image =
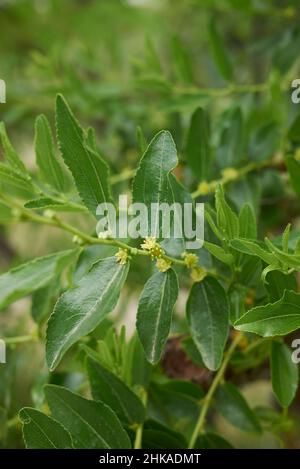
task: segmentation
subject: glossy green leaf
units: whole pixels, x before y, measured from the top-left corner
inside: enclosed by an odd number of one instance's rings
[[[129,264],[122,265],[117,262],[115,257],[110,257],[96,262],[88,273],[84,275],[75,287],[69,290],[60,297],[50,318],[48,324],[47,332],[46,355],[48,366],[52,370],[56,367],[67,350],[82,337],[90,333],[116,305],[120,292],[128,273]]]
[[[53,417],[61,423],[71,435],[72,440],[75,448],[98,449],[107,449],[111,448],[116,449],[125,449],[131,447],[129,438],[116,415],[106,404],[85,399],[63,387],[52,385],[45,385],[45,394]]]
[[[258,419],[247,403],[245,399],[236,387],[231,383],[225,383],[219,387],[216,393],[216,397],[215,406],[218,412],[233,425],[242,430],[257,433],[261,433],[261,428]]]
[[[142,423],[145,418],[145,410],[141,401],[135,393],[121,380],[114,374],[90,357],[87,357],[87,367],[92,394],[94,399],[102,401],[115,411],[121,421],[123,421],[130,425],[136,423]]]
[[[44,287],[70,263],[76,258],[78,251],[76,250],[68,250],[35,259],[29,262],[12,269],[4,274],[0,275],[0,309],[3,309],[11,303],[27,295]]]
[[[178,295],[178,282],[176,273],[170,268],[167,272],[157,272],[149,279],[145,285],[139,300],[136,325],[139,336],[148,360],[152,363],[158,362],[160,358],[170,330],[173,309]]]
[[[63,173],[59,163],[56,158],[53,138],[50,126],[48,120],[44,115],[40,115],[36,120],[35,127],[35,145],[36,161],[40,171],[40,173],[44,181],[48,183],[59,192],[63,192],[65,184],[64,174]]]
[[[33,408],[26,407],[20,410],[19,416],[23,426],[23,435],[25,442],[27,448],[34,449],[68,449],[72,448],[72,443],[70,435],[62,425],[62,424],[52,418]]]
[[[56,122],[58,139],[60,148],[64,161],[69,168],[72,174],[80,196],[87,208],[96,216],[96,210],[99,204],[111,202],[110,190],[108,181],[109,171],[108,166],[96,152],[86,145],[83,131],[76,120],[66,102],[62,96],[58,94],[56,105]]]
[[[242,331],[252,332],[265,337],[280,335],[285,335],[299,328],[300,328],[300,294],[293,291],[286,290],[282,298],[274,303],[270,303],[264,306],[258,306],[247,311],[234,325],[235,328]]]
[[[297,392],[299,376],[298,365],[292,361],[292,353],[288,346],[283,343],[272,341],[271,358],[271,378],[273,391],[282,407],[288,407],[293,400]]]
[[[187,303],[187,318],[192,338],[200,353],[204,363],[209,369],[214,370],[218,369],[221,363],[224,349],[227,340],[229,327],[229,307],[225,292],[223,288],[217,280],[211,277],[206,277],[202,282],[193,284]]]
[[[160,214],[158,205],[156,210],[152,210],[152,217],[151,214],[151,204],[155,203],[158,204],[168,202],[170,190],[169,175],[171,171],[177,164],[177,154],[175,145],[171,135],[168,131],[161,131],[153,138],[146,150],[141,160],[133,182],[133,203],[144,203],[148,210],[148,232],[150,236],[151,218],[153,227],[151,235],[159,237],[160,231]]]

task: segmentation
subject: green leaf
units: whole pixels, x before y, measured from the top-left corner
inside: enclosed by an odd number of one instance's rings
[[[220,36],[215,26],[215,19],[212,19],[209,25],[209,33],[212,50],[216,63],[221,74],[226,81],[231,81],[233,78],[233,68],[226,51],[223,40]]]
[[[172,430],[168,427],[154,420],[149,420],[144,423],[142,446],[143,449],[183,449],[187,447],[187,443],[184,438],[181,434]]]
[[[274,303],[270,303],[264,306],[258,306],[247,311],[234,325],[235,328],[242,331],[252,332],[265,337],[280,335],[285,335],[299,328],[300,328],[300,294],[293,291],[286,290],[280,300]]]
[[[40,115],[36,120],[35,125],[35,145],[36,161],[43,179],[46,182],[59,192],[63,192],[65,184],[64,174],[63,173],[59,163],[56,158],[53,138],[50,126],[48,120],[44,115]]]
[[[293,400],[297,392],[299,375],[298,369],[298,365],[292,361],[292,353],[288,347],[288,346],[283,343],[272,341],[271,358],[271,378],[273,391],[279,402],[284,407],[288,407]]]
[[[174,36],[172,43],[172,50],[174,59],[174,63],[176,67],[176,71],[179,78],[182,82],[187,83],[193,83],[193,67],[192,69],[190,58],[186,49],[183,45],[181,41],[178,36]]]
[[[144,203],[148,210],[148,233],[150,236],[151,218],[153,223],[153,229],[151,235],[159,237],[160,231],[160,215],[159,208],[151,214],[151,204],[154,203],[160,204],[168,201],[170,192],[169,175],[171,171],[177,164],[177,154],[175,145],[171,135],[168,131],[161,131],[152,140],[146,150],[142,158],[133,182],[133,203]]]
[[[264,245],[255,241],[239,238],[231,241],[230,243],[231,247],[232,247],[238,251],[249,255],[253,255],[258,257],[268,264],[276,265],[280,266],[274,255],[268,251]]]
[[[7,224],[13,221],[14,219],[14,217],[13,212],[11,208],[4,204],[0,203],[0,224],[5,225],[3,224]]]
[[[186,248],[186,241],[196,241],[196,238],[187,238],[185,235],[184,217],[181,215],[184,214],[184,204],[188,204],[192,207],[191,216],[191,226],[194,226],[195,214],[194,203],[190,193],[186,189],[176,178],[173,174],[169,174],[168,199],[169,207],[173,206],[175,210],[170,210],[170,215],[169,220],[165,212],[162,222],[170,231],[170,237],[165,238],[161,243],[161,246],[170,257],[179,257]],[[175,238],[174,234],[179,227],[181,223],[181,231],[180,236]],[[186,226],[187,224],[187,214],[186,216]],[[165,234],[163,230],[161,234]],[[194,236],[192,232],[190,236]]]
[[[196,443],[195,448],[204,449],[233,449],[233,447],[229,442],[219,435],[212,433],[206,433],[204,434],[199,436]]]
[[[58,139],[60,148],[64,161],[69,168],[72,174],[80,196],[87,208],[96,216],[96,210],[99,204],[111,202],[110,188],[108,183],[109,171],[108,166],[105,161],[86,144],[83,130],[79,125],[63,97],[58,94],[56,105],[56,122]]]
[[[29,180],[30,177],[26,168],[24,164],[15,150],[12,145],[7,135],[5,125],[2,121],[0,124],[0,137],[4,151],[5,159],[14,170],[22,175],[25,179]]]
[[[300,164],[295,158],[291,156],[286,156],[285,161],[288,171],[290,178],[291,184],[297,196],[300,197]]]
[[[187,139],[186,150],[187,161],[199,181],[205,180],[209,179],[211,162],[211,153],[209,145],[209,125],[207,113],[204,109],[199,108],[192,114],[191,122]]]
[[[226,295],[224,289],[217,280],[211,277],[207,277],[200,283],[195,283],[192,288],[187,303],[187,318],[192,338],[200,353],[204,363],[210,370],[217,370],[220,366],[225,345],[227,340],[229,327],[229,307]]]
[[[231,266],[234,261],[234,257],[230,253],[226,253],[224,249],[222,247],[212,243],[205,241],[204,244],[205,249],[210,252],[213,256],[222,262]]]
[[[246,203],[247,204],[244,204],[239,214],[239,234],[240,238],[249,238],[256,239],[257,235],[257,225],[254,213],[250,205]]]
[[[224,237],[230,240],[238,237],[239,233],[239,220],[237,216],[226,202],[223,187],[219,184],[216,189],[215,197],[216,201],[216,205],[217,219],[218,226],[223,232]]]
[[[145,419],[145,410],[143,404],[134,392],[122,381],[114,374],[105,368],[98,362],[88,356],[87,361],[87,367],[93,399],[102,401],[114,410],[120,419],[130,425],[136,423],[142,423]]]
[[[139,336],[149,362],[153,363],[157,363],[160,358],[170,330],[173,308],[178,296],[178,283],[177,276],[173,269],[170,269],[166,272],[157,272],[149,279],[145,285],[139,300],[136,325]]]
[[[300,114],[299,112],[293,121],[288,131],[288,137],[292,142],[299,143],[300,141]]]
[[[244,143],[245,139],[244,134],[245,134],[243,116],[241,109],[235,106],[234,107],[225,112],[222,116],[222,122],[219,137],[216,143],[215,153],[215,157],[218,164],[222,169],[239,166],[244,158]]]
[[[67,212],[86,212],[87,210],[85,206],[77,204],[74,204],[70,202],[63,202],[54,198],[48,197],[42,197],[40,198],[31,200],[25,203],[24,207],[28,209],[40,209],[44,210],[49,208],[56,211]]]
[[[0,309],[4,308],[13,302],[27,295],[44,287],[68,265],[68,264],[74,260],[78,253],[78,250],[68,250],[35,259],[27,263],[20,265],[4,274],[0,275]]]
[[[52,418],[33,408],[26,407],[20,410],[19,416],[23,426],[23,435],[27,449],[68,449],[72,448],[72,443],[70,435],[61,424]]]
[[[231,383],[225,383],[219,387],[216,393],[216,399],[215,406],[218,412],[233,425],[242,430],[257,433],[261,433],[261,428],[258,419],[247,403],[245,399],[236,387]]]
[[[49,284],[44,287],[40,289],[35,291],[32,296],[32,306],[31,311],[32,317],[37,324],[42,324],[49,315],[50,315],[51,307],[59,292],[60,286],[59,278],[55,277]]]
[[[115,306],[129,269],[129,264],[122,265],[117,262],[115,257],[110,257],[96,262],[88,273],[84,275],[75,287],[69,290],[60,297],[50,318],[48,324],[47,332],[46,355],[48,366],[51,371],[55,368],[67,350],[82,337],[93,331],[96,327]]]
[[[285,290],[297,290],[297,282],[294,273],[287,275],[279,271],[273,271],[268,273],[266,278],[267,280],[265,286],[269,294],[270,300],[272,302],[279,300],[283,295]]]
[[[62,387],[53,385],[45,385],[45,392],[46,398],[54,418],[64,425],[71,435],[72,440],[75,448],[98,449],[107,449],[111,448],[116,449],[125,449],[131,447],[129,438],[116,415],[106,404],[85,399],[78,395]]]
[[[32,198],[36,192],[36,190],[32,184],[30,180],[25,177],[14,169],[9,167],[2,163],[0,163],[0,188],[3,192],[7,192],[13,196],[17,196],[21,198]]]

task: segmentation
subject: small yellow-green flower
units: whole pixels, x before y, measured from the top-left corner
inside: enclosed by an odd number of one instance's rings
[[[116,258],[118,263],[122,265],[125,265],[130,258],[130,256],[128,250],[120,248],[119,248],[118,252],[115,255]]]
[[[200,195],[206,195],[210,193],[211,189],[211,188],[210,184],[206,181],[203,181],[199,183],[197,191],[199,194]]]
[[[196,254],[192,253],[183,252],[182,255],[183,258],[185,263],[188,268],[192,268],[196,266],[198,263],[198,257]]]
[[[196,267],[192,269],[191,273],[191,277],[194,282],[200,282],[205,278],[207,273],[206,272],[203,268],[199,267]]]
[[[156,265],[157,269],[161,272],[165,272],[171,268],[172,262],[164,259],[162,258],[161,258],[157,260]]]
[[[150,251],[151,249],[155,248],[156,244],[157,244],[156,239],[155,237],[147,237],[144,239],[144,243],[141,244],[142,249]]]
[[[147,237],[144,239],[144,243],[141,244],[142,249],[148,251],[150,254],[152,259],[156,258],[160,258],[164,253],[163,249],[161,247],[157,242],[155,237]]]
[[[222,172],[222,177],[223,181],[232,181],[238,178],[239,172],[234,168],[228,167],[230,168],[225,168]]]

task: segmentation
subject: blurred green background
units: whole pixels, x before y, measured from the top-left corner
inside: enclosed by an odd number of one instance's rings
[[[185,168],[185,141],[192,113],[200,105],[207,108],[211,116],[215,151],[220,163],[214,178],[220,177],[222,151],[243,152],[254,161],[281,150],[282,136],[299,110],[291,101],[291,81],[300,75],[300,3],[296,0],[84,0],[0,0],[0,78],[5,80],[7,88],[7,104],[0,104],[0,115],[16,148],[30,167],[35,172],[33,142],[35,117],[42,112],[53,122],[55,93],[63,93],[80,121],[95,128],[100,152],[111,163],[112,173],[117,175],[128,168],[135,168],[140,155],[135,129],[140,125],[147,141],[159,130],[166,128],[170,130],[177,144],[181,164],[179,177],[194,190],[198,184]],[[291,219],[299,228],[299,208],[294,199],[290,200],[279,174],[274,170],[259,179],[244,181],[242,191],[233,184],[228,190],[228,198],[238,209],[246,199],[263,218],[262,232],[278,233]],[[44,370],[42,346],[24,345],[10,351],[9,365],[0,367],[0,404],[6,408],[11,420],[21,407],[39,399]],[[28,224],[0,226],[0,271],[5,271],[9,266],[71,245],[69,238],[57,232]],[[30,300],[21,300],[0,317],[0,337],[23,334],[30,328]],[[237,446],[277,447],[278,443],[272,436],[253,442],[220,423]],[[253,405],[270,402],[270,388],[264,378],[246,391]],[[136,308],[135,290],[148,273],[139,266],[132,276],[129,302],[132,316]],[[9,431],[8,446],[22,446],[19,429],[13,426]],[[234,132],[243,132],[243,149],[235,147]],[[288,447],[300,446],[295,429],[289,438]],[[119,184],[118,190],[128,190],[127,182]]]

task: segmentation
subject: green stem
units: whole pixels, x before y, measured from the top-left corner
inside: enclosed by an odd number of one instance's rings
[[[29,342],[33,342],[37,340],[37,339],[34,334],[30,334],[26,335],[13,337],[8,337],[3,339],[6,345],[12,345]]]
[[[188,448],[191,449],[193,448],[196,442],[198,435],[203,431],[206,420],[207,413],[209,409],[212,399],[217,389],[217,388],[224,378],[225,373],[229,362],[232,355],[243,336],[243,333],[238,333],[232,342],[230,346],[224,356],[222,364],[213,381],[203,401],[198,419],[192,435],[190,440]]]
[[[143,423],[142,423],[138,425],[136,432],[135,440],[134,445],[134,449],[140,449],[142,448],[142,444],[143,428],[144,427]],[[147,393],[144,389],[142,392],[141,399],[145,407],[146,407],[147,401]]]

